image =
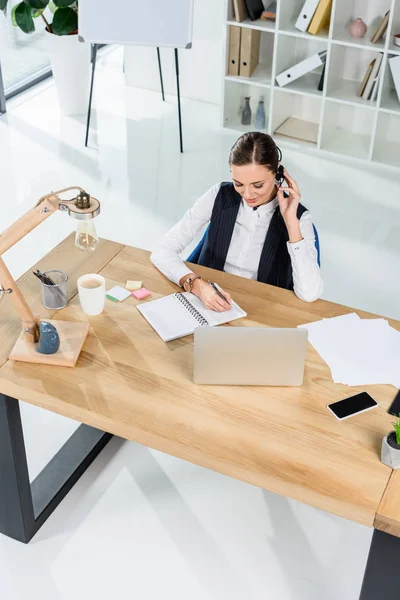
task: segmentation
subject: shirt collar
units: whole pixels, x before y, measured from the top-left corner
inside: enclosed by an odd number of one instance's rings
[[[258,215],[260,217],[264,216],[273,212],[278,205],[278,198],[276,197],[268,203],[262,205],[257,208],[257,211],[255,211]],[[247,211],[253,212],[254,209],[251,207],[242,199],[244,206]]]

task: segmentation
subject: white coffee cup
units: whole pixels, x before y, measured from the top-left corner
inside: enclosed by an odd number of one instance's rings
[[[105,303],[106,291],[105,279],[101,275],[95,274],[87,274],[81,276],[77,281],[80,304],[83,311],[89,316],[95,316],[101,314],[104,308]]]

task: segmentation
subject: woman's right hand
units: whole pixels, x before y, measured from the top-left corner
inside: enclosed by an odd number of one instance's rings
[[[228,301],[229,302],[225,302],[208,283],[201,279],[196,279],[193,283],[192,292],[201,299],[206,309],[222,312],[226,311],[230,309],[232,300],[230,294],[225,291],[221,288],[219,288],[221,292]]]

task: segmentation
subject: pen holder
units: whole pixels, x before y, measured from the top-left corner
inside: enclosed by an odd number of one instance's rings
[[[41,281],[42,289],[42,301],[45,308],[52,310],[59,310],[65,308],[68,303],[68,292],[67,288],[68,276],[64,271],[58,270],[51,270],[44,273],[44,275],[50,278],[54,283],[54,285],[48,284]]]

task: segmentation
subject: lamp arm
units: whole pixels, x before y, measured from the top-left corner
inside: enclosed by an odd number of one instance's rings
[[[23,335],[25,341],[32,343],[37,342],[39,337],[38,328],[39,323],[13,278],[1,257],[0,258],[0,280],[4,289],[11,289],[13,293],[10,294],[14,304],[15,308],[19,315],[22,321]]]
[[[60,205],[68,204],[69,201],[64,201],[59,198],[59,194],[72,190],[77,190],[84,191],[79,186],[73,186],[54,192],[42,197],[38,202],[35,207],[26,213],[0,235],[0,256],[14,245],[26,235],[55,212],[60,209]]]
[[[61,205],[68,205],[69,201],[63,201],[57,195],[74,189],[84,191],[78,186],[66,188],[57,192],[52,193],[42,197],[33,209],[26,213],[0,235],[0,288],[8,289],[12,290],[11,297],[17,312],[21,318],[23,326],[23,332],[24,340],[31,343],[37,342],[39,337],[38,321],[35,316],[18,287],[16,282],[9,271],[1,257],[1,255],[13,246],[26,235],[59,209]]]

